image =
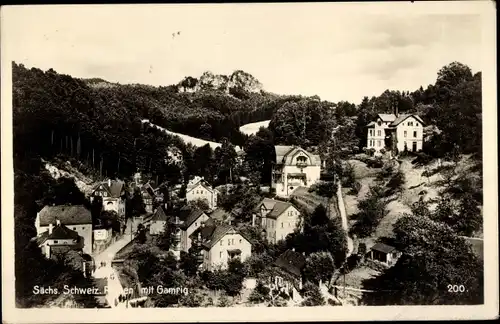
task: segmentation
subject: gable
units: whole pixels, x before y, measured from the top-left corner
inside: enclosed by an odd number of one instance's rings
[[[212,189],[201,183],[198,183],[198,184],[188,190],[187,193],[192,192],[194,190],[199,190],[204,189],[211,193],[212,191]]]

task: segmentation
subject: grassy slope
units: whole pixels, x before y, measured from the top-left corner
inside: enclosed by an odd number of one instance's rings
[[[445,178],[443,172],[438,172],[428,178],[421,174],[426,170],[432,170],[438,167],[438,162],[436,161],[425,167],[417,167],[411,164],[410,159],[402,159],[400,166],[399,166],[405,175],[406,180],[402,193],[398,195],[397,200],[390,201],[387,206],[388,211],[388,215],[382,219],[374,234],[370,237],[364,240],[368,247],[372,245],[375,240],[383,236],[392,236],[392,225],[401,217],[403,213],[411,213],[410,206],[419,199],[422,194],[425,201],[429,201],[438,197],[445,188],[443,181]],[[357,205],[359,201],[363,199],[368,191],[370,185],[372,185],[380,169],[368,168],[365,163],[357,160],[348,160],[354,167],[357,179],[361,182],[362,187],[357,195],[350,194],[349,188],[344,188],[344,199],[348,216],[358,213]],[[457,174],[466,174],[470,177],[479,177],[478,173],[470,170],[475,165],[469,156],[463,156],[457,165]],[[450,165],[450,162],[442,162],[442,165]],[[476,237],[482,237],[482,233],[477,233]]]

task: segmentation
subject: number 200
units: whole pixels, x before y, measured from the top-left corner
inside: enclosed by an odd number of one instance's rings
[[[452,285],[450,284],[446,287],[448,288],[448,292],[455,292],[453,293],[460,292],[465,292],[465,287],[462,285]]]

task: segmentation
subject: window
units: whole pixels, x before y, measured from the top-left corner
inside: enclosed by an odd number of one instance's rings
[[[54,243],[58,243],[58,241],[56,240],[54,240]]]
[[[369,130],[369,135],[372,136],[373,136],[373,134],[374,130],[372,129]]]
[[[413,122],[409,122],[409,126],[413,126]]]
[[[417,131],[414,131],[413,133],[413,137],[416,138],[417,136]]]
[[[284,223],[282,221],[281,226],[281,228],[284,228]]]
[[[220,258],[222,258],[223,254],[222,250],[220,253]]]
[[[228,239],[228,245],[231,245],[231,241],[232,240]]]
[[[381,136],[381,130],[378,130],[377,133],[378,136]]]
[[[242,239],[239,239],[239,243],[242,243]]]
[[[223,245],[223,241],[221,239],[220,244],[221,247]]]
[[[419,126],[418,122],[416,122],[416,126]]]
[[[76,227],[73,227],[73,230],[76,230]]]
[[[381,146],[381,142],[379,139],[377,142],[377,146],[380,147]]]
[[[407,137],[407,131],[404,131],[404,137]]]
[[[203,190],[200,190],[200,193],[203,194]]]

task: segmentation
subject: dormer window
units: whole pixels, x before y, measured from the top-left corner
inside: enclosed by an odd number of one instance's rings
[[[306,166],[307,164],[307,158],[304,156],[300,156],[298,157],[297,158],[297,166]]]

